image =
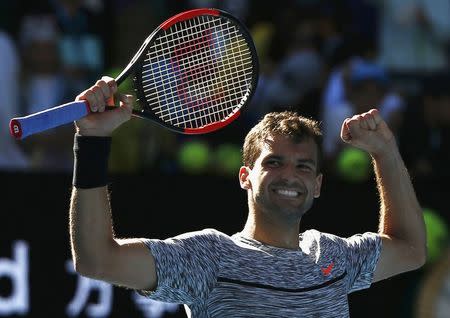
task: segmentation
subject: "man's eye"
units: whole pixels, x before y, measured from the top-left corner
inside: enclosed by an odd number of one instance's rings
[[[276,167],[280,165],[280,162],[275,160],[270,160],[266,162],[267,165],[272,167]]]
[[[312,171],[313,169],[312,167],[308,165],[302,165],[304,164],[298,166],[298,168],[302,170],[308,171]]]

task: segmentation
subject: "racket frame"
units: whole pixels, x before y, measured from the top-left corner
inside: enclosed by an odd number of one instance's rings
[[[200,8],[186,11],[178,14],[168,19],[159,25],[146,39],[129,63],[115,80],[119,86],[125,79],[130,77],[133,81],[133,85],[137,98],[136,102],[139,103],[142,109],[132,109],[132,116],[150,120],[168,129],[179,133],[192,135],[193,134],[205,134],[223,128],[240,116],[240,109],[250,101],[256,89],[259,75],[259,65],[257,52],[250,33],[243,23],[239,19],[225,11],[217,9]],[[150,105],[146,102],[145,94],[141,88],[143,86],[141,74],[148,49],[159,37],[160,33],[164,32],[177,23],[191,19],[203,15],[209,15],[219,17],[223,17],[229,20],[233,21],[233,25],[238,27],[248,46],[251,54],[253,71],[252,72],[252,78],[248,96],[236,105],[237,110],[226,118],[220,121],[209,124],[199,128],[182,128],[169,124],[162,120],[149,109]]]

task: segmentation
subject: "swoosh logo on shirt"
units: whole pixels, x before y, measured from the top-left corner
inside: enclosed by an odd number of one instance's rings
[[[321,268],[321,270],[324,276],[328,276],[331,272],[334,266],[334,262],[331,262],[327,267],[323,268]]]

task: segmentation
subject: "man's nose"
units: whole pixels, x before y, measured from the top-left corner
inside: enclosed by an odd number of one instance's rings
[[[287,163],[289,164],[285,164],[281,170],[281,174],[283,177],[284,178],[288,180],[292,179],[296,177],[297,173],[296,165],[295,164]]]

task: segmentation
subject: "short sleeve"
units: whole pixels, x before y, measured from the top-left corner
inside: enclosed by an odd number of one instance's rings
[[[381,250],[381,238],[377,233],[367,232],[363,234],[357,234],[343,240],[342,244],[343,252],[346,259],[347,283],[348,293],[362,289],[369,288],[372,282],[374,274]]]
[[[142,239],[143,243],[147,245],[151,252],[155,260],[158,284],[154,291],[146,291],[142,290],[138,292],[143,295],[159,301],[184,304],[188,305],[207,297],[209,292],[215,284],[220,258],[220,247],[221,241],[225,235],[215,230],[207,229],[206,230],[187,233],[171,238],[163,240],[151,239]]]

